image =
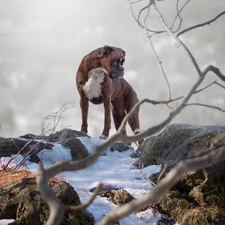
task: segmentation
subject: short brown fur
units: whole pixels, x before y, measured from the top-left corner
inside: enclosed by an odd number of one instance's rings
[[[123,74],[123,69],[122,65],[115,69],[113,65],[114,60],[121,59],[119,60],[124,60],[125,56],[125,53],[122,49],[109,46],[104,46],[93,51],[87,55],[83,58],[78,69],[76,78],[77,88],[80,95],[80,104],[82,115],[82,119],[81,130],[87,133],[88,129],[87,119],[88,115],[88,102],[90,101],[95,104],[103,103],[105,111],[104,115],[105,117],[104,122],[104,126],[101,137],[105,138],[109,136],[109,131],[111,127],[111,118],[110,114],[112,109],[113,118],[116,130],[118,129],[122,121],[126,114],[130,112],[134,105],[138,102],[138,98],[136,93],[129,83],[124,79],[122,78]],[[88,80],[88,74],[93,68],[103,67],[107,72],[105,74],[103,82],[101,84],[101,98],[96,99],[88,100],[83,89],[84,86]],[[139,120],[139,109],[133,115],[128,122],[131,128],[134,132],[140,129]]]

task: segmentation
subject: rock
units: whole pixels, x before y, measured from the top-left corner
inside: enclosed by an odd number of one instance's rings
[[[15,222],[11,223],[17,225],[41,225],[45,223],[48,217],[49,213],[48,207],[41,197],[38,191],[35,179],[35,175],[30,173],[26,171],[15,171],[13,172],[7,172],[0,174],[3,178],[7,176],[8,180],[0,179],[0,180],[5,182],[0,184],[0,188],[1,192],[0,197],[0,219],[15,219]],[[55,179],[50,179],[50,185],[52,189],[56,195],[64,204],[69,205],[80,205],[80,200],[77,194],[74,190],[72,186],[67,182]],[[65,215],[62,224],[69,225],[94,225],[94,221],[92,216],[85,211]]]
[[[155,208],[162,213],[166,213],[181,224],[212,224],[216,225],[225,224],[225,161],[221,161],[202,170],[195,171],[191,171],[184,175],[182,179],[170,190],[162,196],[156,204],[154,204]],[[225,145],[225,127],[221,126],[194,126],[182,124],[174,124],[169,126],[159,135],[148,138],[138,149],[141,153],[140,159],[134,165],[141,165],[145,166],[157,164],[167,165],[167,171],[174,167],[179,161],[203,155],[220,147]],[[149,178],[155,181],[159,175],[155,175]]]
[[[28,155],[29,160],[32,162],[38,163],[40,159],[37,154],[44,149],[52,149],[55,143],[61,144],[63,146],[70,149],[73,160],[78,160],[82,159],[86,157],[90,154],[88,150],[84,144],[76,137],[86,137],[90,138],[86,133],[79,131],[68,129],[64,129],[48,136],[29,134],[22,135],[18,138],[0,138],[0,157],[9,157],[18,153],[19,152],[24,156]],[[120,152],[128,150],[133,148],[127,144],[118,142],[113,144],[110,148],[110,151],[114,151],[116,150]]]
[[[142,166],[146,166],[158,164],[167,164],[168,167],[172,167],[179,161],[184,159],[191,158],[202,155],[221,146],[225,145],[225,127],[221,126],[195,126],[184,124],[174,124],[169,126],[160,134],[146,139],[142,145],[140,145],[137,151],[141,152],[140,159],[134,164],[139,166],[139,162]]]
[[[127,191],[120,188],[117,188],[110,185],[106,185],[102,188],[104,189],[100,192],[99,191],[99,196],[104,197],[105,197],[110,201],[117,205],[122,205],[128,202],[129,202],[135,198],[127,192]],[[89,191],[91,192],[94,192],[95,188],[93,188]]]
[[[122,152],[130,149],[133,149],[131,146],[125,143],[120,142],[116,142],[110,146],[110,151],[113,151],[111,152],[116,151]]]
[[[28,140],[16,138],[1,138],[0,141],[0,156],[3,157],[9,157],[18,153],[19,152],[24,156],[29,153],[30,158],[29,160],[36,163],[39,162],[39,158],[37,155],[37,153],[43,149],[51,149],[53,146],[53,144],[42,142],[37,141],[33,140]]]
[[[112,190],[106,191],[108,190],[106,190],[99,193],[99,194],[101,197],[105,197],[110,201],[117,205],[122,205],[128,202],[129,202],[134,199],[133,196],[130,195],[126,190],[120,189],[116,189]]]
[[[80,137],[84,136],[89,137],[85,132],[78,131],[66,128],[67,129],[64,129],[48,136],[46,140],[50,142],[57,142],[63,139],[68,138],[76,137]]]
[[[26,134],[19,137],[19,138],[32,139],[40,140],[45,140],[51,142],[57,142],[63,139],[73,137],[80,137],[84,136],[91,137],[84,132],[74,130],[66,128],[63,129],[47,136],[42,135]]]
[[[59,141],[58,143],[65,147],[69,148],[71,151],[71,153],[73,160],[79,160],[84,158],[88,156],[89,154],[88,150],[85,145],[83,145],[81,141],[78,139],[74,137],[70,137],[72,138],[65,138]]]
[[[45,140],[46,138],[46,136],[40,135],[36,135],[29,133],[24,135],[19,136],[19,138],[24,139],[41,140]]]
[[[157,203],[152,206],[161,213],[165,213],[171,217],[176,221],[178,221],[180,225],[193,225],[197,224],[202,225],[200,224],[209,225],[218,225],[225,224],[225,218],[224,207],[220,208],[219,208],[215,205],[216,206],[213,205],[205,207],[200,207],[193,199],[182,197],[180,192],[175,190],[170,190],[163,196],[160,199]]]

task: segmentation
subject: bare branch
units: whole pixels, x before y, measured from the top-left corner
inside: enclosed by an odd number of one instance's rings
[[[149,8],[152,4],[151,1],[153,0],[149,0],[149,4],[148,5],[144,7],[140,10],[137,19],[136,17],[133,10],[133,4],[139,3],[141,1],[130,2],[130,7],[132,15],[134,19],[138,24],[140,27],[144,28],[144,24],[143,26],[141,22],[140,23],[140,18],[143,11]],[[158,31],[147,28],[148,32],[150,32],[156,34],[164,33],[166,31],[160,30]]]
[[[157,54],[153,44],[151,40],[151,38],[148,34],[149,30],[148,32],[146,21],[149,16],[150,11],[150,7],[152,4],[152,0],[150,0],[149,3],[148,8],[147,6],[147,11],[146,15],[144,19],[144,28],[148,37],[148,39],[150,43],[151,49],[152,47],[153,54],[160,69],[166,81],[169,99],[170,101],[171,97],[171,90],[169,82],[164,69],[162,65],[162,63]],[[139,21],[139,18],[138,19]]]
[[[190,1],[191,0],[187,0],[181,8],[179,10],[179,6],[180,0],[177,0],[176,8],[177,12],[177,14],[174,19],[171,26],[170,25],[170,30],[172,30],[175,23],[178,17],[180,21],[179,22],[177,29],[172,32],[175,33],[179,30],[180,30],[183,20],[180,14],[181,14],[181,13],[186,6]]]
[[[148,180],[146,181],[150,181],[149,182],[152,186],[156,186],[156,185],[149,177],[144,174],[142,170],[143,169],[143,165],[142,168],[139,169],[140,174],[142,175],[144,179]]]
[[[218,83],[215,81],[217,80],[214,81],[210,83],[204,87],[200,89],[198,89],[197,92],[196,90],[194,94],[196,94],[205,90],[214,84]]]
[[[200,69],[196,60],[190,51],[184,43],[172,32],[166,23],[162,15],[158,9],[155,4],[153,4],[157,13],[158,13],[159,17],[160,18],[163,25],[167,31],[176,42],[179,45],[177,46],[181,45],[184,49],[187,54],[190,58],[199,76],[203,75],[202,74]]]
[[[106,149],[111,146],[114,142],[118,140],[122,140],[126,137],[125,135],[120,133],[116,133],[110,137],[104,142],[99,146],[98,146],[94,152],[85,158],[81,160],[77,161],[68,161],[64,160],[60,161],[57,162],[45,171],[45,175],[49,180],[52,176],[53,177],[59,173],[66,171],[75,171],[77,170],[86,168],[93,164],[98,158],[99,156],[103,154]]]
[[[103,184],[101,183],[100,182],[90,199],[85,203],[77,206],[71,206],[73,205],[66,206],[59,201],[59,200],[55,195],[51,189],[48,184],[48,179],[46,179],[46,170],[43,169],[42,163],[40,163],[39,172],[36,179],[39,190],[42,196],[48,205],[50,210],[50,214],[48,219],[46,223],[46,225],[57,225],[61,224],[63,217],[66,212],[77,212],[86,209],[94,200],[100,191],[101,191]]]
[[[188,103],[184,106],[200,106],[208,108],[215,109],[219,111],[224,113],[225,111],[225,110],[217,106],[210,105],[201,103]]]
[[[153,52],[153,54],[160,69],[163,75],[167,85],[168,95],[168,99],[171,100],[171,90],[169,82],[166,74],[164,69],[162,65],[162,61],[159,58],[157,54],[153,44],[151,40],[151,38],[152,37],[148,36],[148,32],[147,29],[145,29],[147,34],[149,42]],[[143,24],[145,24],[145,28],[146,28],[146,23]]]
[[[177,38],[178,37],[183,34],[189,31],[197,28],[202,27],[206,25],[210,25],[211,23],[215,21],[222,16],[225,15],[225,11],[222,12],[212,19],[207,21],[203,23],[198,24],[185,29],[177,34]]]
[[[43,141],[39,142],[35,142],[37,143],[32,147],[30,149],[25,155],[22,160],[18,163],[11,169],[16,170],[17,170],[22,166],[24,165],[27,160],[28,160],[30,156],[34,154],[36,152],[35,149],[38,145],[40,145]],[[23,148],[21,149],[23,149],[28,145],[31,143],[32,143],[33,140],[32,140],[28,142],[27,142]],[[20,152],[19,154],[22,152],[18,151]]]
[[[99,183],[97,187],[96,187],[94,192],[90,199],[85,203],[77,206],[68,206],[67,211],[70,212],[77,212],[85,209],[89,206],[91,205],[94,200],[98,195],[101,190],[102,190],[103,184],[101,183]]]
[[[224,90],[225,88],[225,86],[217,82],[215,82],[215,84],[223,88]]]
[[[189,100],[193,94],[195,92],[202,82],[204,80],[205,74],[202,74],[202,75],[196,82],[183,99],[174,110],[170,112],[169,116],[163,121],[159,124],[152,127],[134,136],[124,137],[125,141],[130,142],[139,140],[152,135],[160,131],[161,130],[173,120],[182,110],[185,106],[185,105]],[[120,131],[123,130],[126,125],[127,122],[131,116],[138,107],[146,101],[144,100],[135,105],[133,109],[130,112],[124,119],[121,124],[120,128],[119,128],[118,132],[122,132]]]
[[[18,150],[17,154],[16,154],[10,158],[10,160],[6,163],[8,164],[4,165],[4,170],[6,170],[11,162],[20,154],[21,154],[21,153],[26,147],[28,145],[32,142],[32,140],[26,143],[21,149],[18,147],[12,137],[11,139],[14,144],[18,149]]]
[[[52,111],[50,107],[50,113],[43,119],[41,129],[41,133],[42,135],[46,135],[50,133],[51,134],[55,131],[58,126],[59,123],[62,118],[62,114],[69,109],[74,107],[74,101],[68,102],[65,101],[65,102],[60,101],[61,105],[61,107],[55,112]],[[46,121],[50,121],[48,120],[52,121],[46,125]],[[49,128],[50,125],[53,120],[53,125]]]
[[[206,73],[210,71],[216,74],[221,80],[225,82],[225,75],[224,75],[220,72],[219,68],[216,67],[212,65],[209,65],[205,70]]]
[[[46,225],[55,225],[59,224],[62,220],[65,212],[66,211],[66,207],[62,204],[51,189],[48,184],[48,179],[46,175],[46,169],[45,171],[41,162],[39,165],[39,173],[38,173],[36,178],[37,182],[37,185],[42,196],[44,200],[45,200],[49,207],[50,213],[48,220],[46,223]]]

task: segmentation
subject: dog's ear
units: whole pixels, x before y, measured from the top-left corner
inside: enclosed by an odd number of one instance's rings
[[[113,47],[106,45],[100,49],[98,53],[98,56],[101,57],[104,55],[107,56],[113,51],[115,50]]]
[[[124,58],[125,57],[126,53],[123,49],[119,48],[118,48],[123,54]]]

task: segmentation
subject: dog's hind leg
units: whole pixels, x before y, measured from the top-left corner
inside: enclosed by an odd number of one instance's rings
[[[140,129],[139,116],[139,106],[128,121],[128,125],[129,124],[131,128],[134,133],[135,134],[136,134],[140,133]],[[129,113],[138,101],[138,99],[135,92],[133,94],[133,100],[132,102],[127,99],[125,107],[127,113]],[[139,146],[143,141],[144,140],[139,140]]]

